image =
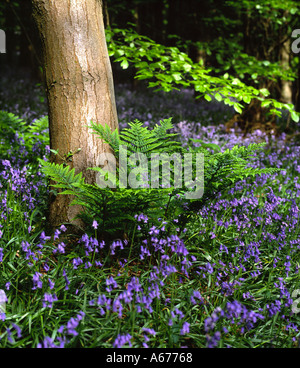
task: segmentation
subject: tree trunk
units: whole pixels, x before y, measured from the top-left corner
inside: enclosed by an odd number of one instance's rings
[[[298,63],[298,77],[296,81],[296,86],[295,101],[296,111],[300,112],[300,63]]]
[[[28,36],[32,36],[33,30],[32,31],[31,14],[31,2],[27,0],[23,0],[20,4],[20,7],[18,16],[19,24],[21,28],[20,41],[20,49],[19,66],[22,68],[28,68],[29,70],[33,67],[32,62],[32,54],[33,50],[31,49],[31,45],[29,41]]]
[[[17,38],[15,34],[16,18],[13,12],[13,5],[9,3],[5,5],[4,12],[5,25],[6,41],[6,63],[11,66],[15,66],[16,64],[16,52]]]
[[[281,46],[280,48],[279,55],[281,65],[284,69],[288,69],[290,66],[290,39],[287,39]],[[284,103],[292,103],[292,83],[291,81],[281,80],[280,87],[280,101]]]
[[[96,179],[96,173],[86,168],[99,166],[99,154],[110,151],[109,147],[93,134],[87,125],[92,121],[102,124],[107,123],[114,131],[118,126],[112,72],[106,44],[103,20],[103,8],[101,0],[32,0],[33,6],[33,14],[38,27],[43,49],[43,63],[49,114],[50,148],[59,151],[60,156],[64,157],[70,152],[76,152],[80,147],[81,151],[72,157],[71,168],[75,167],[75,173],[83,172],[87,183],[94,183]],[[70,223],[77,226],[83,225],[79,220],[73,220],[80,210],[77,206],[70,206],[71,196],[59,195],[50,199],[49,216],[49,222],[52,229],[63,223]],[[56,163],[63,163],[58,155],[53,155],[50,159]]]

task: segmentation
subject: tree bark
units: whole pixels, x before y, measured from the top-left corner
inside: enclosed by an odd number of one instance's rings
[[[296,86],[295,101],[296,111],[300,112],[300,63],[298,63],[298,77],[296,81]]]
[[[14,31],[16,24],[16,18],[13,12],[13,9],[11,4],[6,4],[5,8],[4,9],[5,29],[6,37],[6,63],[11,66],[15,66],[16,64],[16,50],[17,38]]]
[[[288,69],[290,66],[290,47],[291,49],[290,43],[290,39],[287,39],[281,46],[279,51],[279,55],[281,66],[282,64],[283,69]],[[280,92],[280,101],[284,102],[285,103],[292,103],[292,83],[291,81],[281,80],[280,87],[281,87]]]
[[[33,6],[33,13],[39,32],[42,44],[43,64],[49,114],[50,148],[57,150],[62,158],[70,152],[81,151],[72,157],[71,168],[75,168],[75,173],[83,172],[87,183],[95,183],[97,174],[92,170],[87,170],[88,167],[99,166],[99,154],[110,151],[109,147],[93,134],[87,125],[92,121],[102,124],[107,123],[114,131],[118,126],[112,72],[106,44],[103,20],[103,6],[101,0],[32,0]],[[83,224],[78,220],[73,220],[80,210],[78,206],[69,206],[72,197],[63,195],[58,195],[51,199],[49,209],[49,222],[52,229],[63,223],[70,223],[79,227]],[[58,155],[52,155],[51,160],[57,163],[63,163]]]

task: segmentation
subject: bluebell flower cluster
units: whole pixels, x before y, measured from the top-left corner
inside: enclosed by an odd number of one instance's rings
[[[53,339],[48,336],[44,338],[43,342],[37,344],[37,348],[65,348],[69,341],[67,337],[67,336],[71,335],[72,336],[77,336],[78,334],[77,329],[81,320],[85,317],[85,313],[81,311],[74,317],[70,318],[66,325],[61,325],[59,329],[56,331],[63,336],[58,336],[54,339]]]
[[[131,340],[132,336],[128,333],[123,335],[121,334],[119,334],[113,343],[113,347],[116,348],[120,348],[127,344],[127,342],[130,347],[132,346]]]
[[[211,316],[205,319],[204,324],[204,328],[207,335],[207,347],[216,347],[218,342],[222,335],[221,331],[214,331],[219,325],[219,329],[223,325],[222,329],[224,334],[228,333],[228,329],[224,327],[225,323],[225,320],[228,320],[231,325],[239,326],[240,333],[243,334],[245,330],[250,330],[254,328],[256,322],[265,318],[262,314],[248,309],[243,305],[236,300],[232,302],[227,302],[224,309],[217,307],[211,315]]]

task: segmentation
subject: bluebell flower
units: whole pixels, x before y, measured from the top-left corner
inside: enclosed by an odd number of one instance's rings
[[[127,342],[131,348],[132,345],[130,340],[133,337],[129,334],[127,334],[123,335],[119,334],[113,343],[113,347],[116,348],[120,348],[126,344]]]
[[[65,226],[66,225],[61,225],[60,228],[61,231],[65,232],[67,229]]]
[[[117,283],[112,276],[110,277],[107,279],[106,278],[106,282],[107,288],[105,289],[109,292],[118,287],[118,284]]]
[[[34,290],[38,288],[42,288],[42,281],[40,277],[41,277],[41,274],[39,272],[35,272],[35,274],[33,276],[33,285],[32,290]]]
[[[143,327],[142,329],[145,333],[146,332],[151,335],[154,336],[156,335],[156,333],[154,329],[148,328]]]
[[[68,280],[65,268],[63,270],[63,276],[65,280],[66,286],[65,285],[65,290],[68,290],[69,288],[70,281]]]
[[[53,302],[58,300],[56,295],[54,293],[53,295],[48,293],[46,293],[44,294],[43,303],[43,307],[45,308],[47,307],[52,308],[53,306]]]
[[[12,324],[13,328],[16,330],[17,334],[17,338],[21,338],[22,336],[21,331],[22,331],[21,329],[17,324],[13,323]]]
[[[56,228],[54,235],[54,240],[58,239],[60,234],[62,233],[57,229]]]
[[[184,322],[182,326],[182,328],[180,332],[180,335],[183,335],[189,333],[189,328],[190,324],[188,322]]]
[[[205,338],[207,338],[207,347],[209,348],[213,348],[217,347],[218,343],[219,342],[221,337],[221,334],[218,330],[213,336],[209,336],[209,335]]]
[[[49,277],[48,280],[50,290],[54,288],[55,284]]]

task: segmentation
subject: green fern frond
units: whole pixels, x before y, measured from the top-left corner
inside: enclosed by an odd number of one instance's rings
[[[15,131],[16,132],[22,133],[25,128],[26,128],[26,124],[24,120],[12,113],[6,111],[0,110],[0,123],[1,121],[0,127],[0,131],[3,130]]]
[[[100,139],[102,139],[111,146],[117,156],[118,154],[120,145],[126,146],[129,155],[135,153],[142,153],[149,157],[153,153],[158,153],[164,151],[173,152],[176,150],[180,150],[181,146],[179,142],[174,141],[174,137],[178,134],[167,133],[167,130],[172,129],[173,125],[171,122],[171,118],[160,121],[160,125],[156,124],[156,126],[151,130],[143,126],[141,122],[137,120],[128,124],[129,128],[123,129],[120,133],[116,130],[112,132],[107,124],[103,126],[92,122],[90,126],[93,130],[93,133],[98,135]]]
[[[81,172],[75,176],[75,169],[70,169],[70,167],[63,164],[57,164],[46,161],[39,159],[39,161],[42,166],[41,170],[45,175],[49,177],[57,183],[52,185],[54,187],[66,189],[71,189],[80,188],[84,183],[84,179]]]
[[[118,129],[112,132],[109,126],[110,125],[105,124],[103,127],[103,125],[92,122],[90,124],[90,128],[92,128],[92,134],[96,134],[107,143],[109,144],[112,149],[116,152],[119,150],[119,145],[121,144]]]
[[[148,153],[153,150],[154,147],[157,148],[157,140],[153,136],[150,130],[142,126],[143,124],[135,119],[134,123],[129,123],[129,128],[125,128],[120,134],[121,140],[126,144],[127,148],[130,153],[136,153],[140,152],[144,153]]]
[[[192,212],[199,209],[208,201],[215,197],[219,193],[233,187],[238,181],[251,177],[259,176],[264,174],[271,175],[277,173],[281,169],[273,168],[254,168],[249,165],[254,159],[256,154],[264,148],[265,143],[254,143],[247,146],[235,146],[231,149],[227,149],[223,152],[212,153],[203,151],[204,146],[192,148],[194,152],[204,152],[204,194],[201,199],[193,200],[191,202],[190,209]]]

